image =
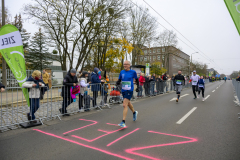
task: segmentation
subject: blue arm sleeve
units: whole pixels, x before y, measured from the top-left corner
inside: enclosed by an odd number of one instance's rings
[[[119,75],[119,78],[117,79],[122,80],[122,70]]]
[[[136,71],[134,71],[134,76],[133,74],[134,77],[132,78],[138,79]]]

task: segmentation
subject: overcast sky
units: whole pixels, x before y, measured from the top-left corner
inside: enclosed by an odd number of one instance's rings
[[[158,22],[170,30],[174,30],[177,34],[179,38],[190,46],[185,45],[183,42],[179,41],[178,47],[181,47],[183,52],[189,55],[195,52],[200,52],[193,55],[193,59],[204,63],[208,63],[209,68],[215,68],[219,73],[230,74],[234,71],[239,71],[240,67],[239,63],[240,59],[240,37],[223,0],[150,0],[144,0],[150,5],[169,22],[184,36],[183,37],[167,23],[142,0],[137,0],[138,5],[142,5],[148,7],[152,16],[157,18]],[[5,0],[6,7],[8,8],[12,16],[22,11],[23,4],[32,3],[32,0]],[[28,32],[35,33],[39,28],[33,24],[31,20],[24,21],[24,27]],[[159,26],[159,31],[163,30],[163,27]],[[204,54],[209,58],[204,58]],[[214,62],[208,60],[212,59]],[[185,36],[188,40],[184,39]]]

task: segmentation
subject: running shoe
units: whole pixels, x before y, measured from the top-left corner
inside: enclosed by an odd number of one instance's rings
[[[199,96],[196,97],[199,98]]]
[[[133,121],[136,121],[137,119],[138,110],[137,112],[136,110],[134,115],[133,113]]]
[[[205,98],[203,98],[202,101],[205,101]]]
[[[176,99],[176,102],[178,102],[178,99]]]
[[[196,97],[192,98],[195,99],[196,99]]]
[[[117,125],[123,128],[126,127],[125,123],[124,122],[121,122],[121,123]]]

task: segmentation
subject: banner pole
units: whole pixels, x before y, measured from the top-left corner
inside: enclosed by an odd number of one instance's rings
[[[7,81],[6,66],[6,62],[4,58],[3,57],[2,55],[2,83],[7,89]],[[6,25],[5,24],[5,7],[4,0],[2,0],[2,26]]]

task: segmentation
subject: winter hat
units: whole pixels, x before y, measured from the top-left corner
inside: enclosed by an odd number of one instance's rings
[[[83,71],[82,74],[82,76],[80,76],[86,78],[85,75],[90,73],[87,73],[89,72]]]
[[[97,67],[96,68],[95,66],[94,71],[97,75],[99,70]]]
[[[70,70],[70,73],[76,73],[76,68],[75,70],[74,68]]]

